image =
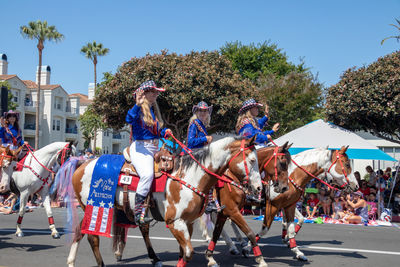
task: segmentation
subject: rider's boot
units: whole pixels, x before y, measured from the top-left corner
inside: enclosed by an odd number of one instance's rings
[[[145,217],[146,211],[144,202],[145,202],[146,197],[136,193],[135,198],[135,204],[134,215],[135,221],[137,225],[147,224],[151,222],[154,219],[147,217]]]

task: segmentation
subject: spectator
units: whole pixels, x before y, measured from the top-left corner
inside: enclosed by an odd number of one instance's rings
[[[331,212],[331,206],[332,202],[330,197],[329,194],[325,188],[321,188],[320,191],[320,195],[319,200],[320,200],[323,211],[323,215],[329,216]]]
[[[334,196],[334,200],[332,204],[332,218],[335,219],[340,219],[344,217],[343,206],[343,199],[341,196],[340,192],[336,192],[336,193]]]
[[[376,175],[371,166],[367,166],[366,168],[366,172],[367,171],[369,175],[368,184],[370,187],[375,186],[376,186],[376,179],[377,179]]]
[[[366,201],[363,199],[363,195],[362,192],[358,191],[354,193],[353,194],[353,199],[351,199],[350,195],[347,195],[346,202],[351,211],[344,218],[345,222],[352,224],[368,223],[368,209]]]
[[[356,179],[359,186],[361,185],[361,177],[359,172],[357,170],[355,173],[354,171],[354,175]]]
[[[87,159],[93,159],[94,157],[94,156],[93,152],[91,148],[88,148],[85,153],[85,156],[83,156]]]
[[[377,216],[377,210],[376,195],[374,193],[370,193],[367,197],[368,215],[370,220],[376,220]]]
[[[359,190],[366,196],[370,194],[370,189],[371,188],[367,187],[367,183],[364,179],[362,182],[361,180],[360,188]]]
[[[308,200],[307,201],[306,210],[307,214],[307,218],[311,218],[315,216],[317,213],[319,202],[319,201],[316,194],[315,193],[311,193]]]

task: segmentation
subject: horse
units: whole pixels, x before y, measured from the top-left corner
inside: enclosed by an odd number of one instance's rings
[[[20,196],[20,201],[19,216],[17,221],[16,232],[16,237],[23,237],[24,234],[21,228],[21,224],[25,213],[25,209],[29,196],[35,193],[39,193],[42,199],[47,214],[51,236],[55,239],[61,238],[55,226],[50,204],[49,187],[51,180],[51,174],[53,173],[50,169],[56,162],[61,165],[72,155],[76,154],[76,149],[72,142],[54,142],[38,150],[33,152],[30,149],[23,162],[15,163],[3,168],[2,175],[2,184],[6,191],[10,190]],[[14,171],[15,165],[21,169],[20,171]]]
[[[18,156],[23,147],[22,146],[16,150],[13,150],[8,146],[5,147],[1,145],[0,148],[0,168],[9,170],[11,170],[7,168],[14,162],[18,160]],[[9,177],[8,175],[5,179],[2,179],[2,173],[4,172],[1,172],[0,183],[0,193],[5,193],[9,191],[10,190]]]
[[[258,171],[258,161],[254,146],[255,137],[249,140],[236,137],[226,137],[194,151],[190,154],[176,158],[172,173],[168,177],[163,195],[163,209],[162,216],[169,229],[178,242],[180,249],[178,266],[186,266],[187,262],[191,260],[193,253],[192,245],[190,241],[193,229],[193,223],[203,212],[209,190],[216,184],[218,179],[223,179],[221,175],[228,169],[242,181],[246,181],[251,190],[259,192],[262,187],[260,175]],[[85,211],[93,171],[97,158],[78,167],[72,176],[72,182],[76,196],[81,206]],[[148,251],[148,255],[155,266],[162,266],[162,262],[154,252],[149,237],[149,224],[140,224],[139,227],[144,239]],[[67,263],[70,267],[74,266],[79,243],[84,235],[81,231],[81,224],[76,226],[75,234],[68,258]],[[92,248],[98,266],[105,266],[99,250],[99,244],[100,240],[98,235],[88,235],[88,240]],[[114,254],[118,257],[124,248],[124,241],[122,235],[114,235],[114,242],[119,250]],[[116,192],[114,203],[118,208],[123,205],[123,189],[118,186]],[[135,192],[129,192],[130,208],[134,209]],[[262,266],[267,266],[262,257],[258,259]],[[125,231],[122,227],[115,231]]]
[[[340,150],[331,150],[320,148],[307,150],[293,156],[288,168],[290,182],[288,191],[278,194],[272,190],[267,190],[267,198],[264,218],[261,231],[257,235],[257,241],[268,232],[275,216],[282,208],[285,219],[283,224],[282,235],[282,240],[288,239],[290,248],[298,260],[306,261],[308,260],[302,252],[298,248],[295,240],[295,236],[300,229],[303,221],[300,212],[296,211],[296,203],[304,193],[305,188],[311,179],[316,178],[329,186],[349,192],[357,191],[358,187],[358,183],[352,171],[353,167],[346,153],[347,147],[343,146]],[[299,222],[295,226],[294,219],[295,215],[299,218]]]
[[[223,186],[217,189],[217,195],[221,205],[225,205],[225,209],[217,214],[213,236],[206,252],[206,257],[208,261],[208,266],[218,266],[218,265],[213,257],[213,252],[216,244],[223,230],[223,227],[228,216],[234,224],[232,224],[235,232],[237,231],[235,225],[237,225],[248,238],[253,248],[254,254],[256,257],[262,254],[258,249],[255,234],[244,219],[240,211],[243,207],[245,203],[245,192],[239,188],[229,186],[229,184],[224,184]],[[264,174],[264,181],[272,181],[272,186],[276,193],[282,193],[288,190],[288,168],[291,158],[288,143],[286,143],[280,147],[265,147],[257,150],[258,165],[260,173]],[[250,252],[250,246],[247,246],[247,242],[241,242],[242,248],[242,252],[246,257]],[[238,179],[227,170],[227,176],[235,181]],[[227,244],[233,244],[228,238]],[[229,236],[223,233],[224,238]]]

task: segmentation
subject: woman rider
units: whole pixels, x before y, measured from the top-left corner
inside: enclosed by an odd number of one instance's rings
[[[11,110],[9,111],[4,113],[5,120],[3,119],[2,119],[0,131],[0,137],[2,141],[3,146],[10,146],[10,148],[15,150],[21,146],[25,143],[22,138],[21,130],[18,123],[19,119],[19,113]]]
[[[136,98],[136,104],[128,112],[126,116],[126,122],[131,124],[133,141],[130,147],[130,156],[133,164],[140,178],[137,188],[135,199],[134,217],[137,224],[141,224],[150,222],[151,218],[144,218],[144,213],[142,217],[142,213],[144,206],[144,202],[150,190],[154,176],[154,155],[158,150],[158,142],[160,137],[164,137],[167,133],[171,133],[171,129],[162,128],[163,123],[159,109],[156,101],[160,91],[161,92],[166,90],[163,88],[158,88],[154,81],[150,80],[141,84],[134,94]]]
[[[212,111],[212,106],[208,106],[207,102],[201,101],[197,105],[193,106],[192,110],[193,114],[189,121],[187,141],[187,146],[191,149],[196,148],[200,148],[212,142],[212,136],[209,136],[206,129],[210,124],[211,115]],[[205,210],[206,213],[210,213],[214,211],[218,212],[224,208],[220,207],[216,198],[213,197],[213,188],[210,191],[208,204]]]
[[[258,103],[253,99],[249,99],[244,101],[242,106],[239,112],[239,116],[236,125],[236,132],[237,134],[245,136],[246,138],[250,138],[257,134],[256,142],[260,144],[266,144],[272,140],[271,135],[279,130],[280,124],[278,123],[274,124],[271,131],[261,131],[268,120],[269,110],[268,104],[265,107],[264,115],[261,119],[257,120],[255,119],[259,112],[258,107],[262,106],[262,104]]]

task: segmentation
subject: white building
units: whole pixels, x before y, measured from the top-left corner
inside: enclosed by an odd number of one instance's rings
[[[39,133],[39,145],[42,147],[50,143],[58,141],[78,141],[78,150],[83,150],[84,142],[82,136],[78,119],[79,115],[84,113],[87,107],[92,101],[94,94],[93,84],[89,86],[89,97],[82,94],[73,94],[69,95],[60,84],[50,84],[51,70],[50,66],[42,66],[41,77],[41,92],[40,107],[42,116],[41,118]],[[22,80],[16,75],[9,75],[7,57],[5,54],[0,54],[0,81],[6,81],[10,84],[13,97],[12,101],[19,105],[16,109],[20,114],[20,119],[19,124],[22,131],[24,140],[29,142],[31,146],[35,147],[35,127],[36,107],[38,72],[36,74],[36,81]],[[99,131],[97,138],[97,147],[102,148],[102,153],[116,153],[121,152],[124,147],[129,145],[129,134],[123,131],[120,133],[113,133],[111,129],[104,132]]]

